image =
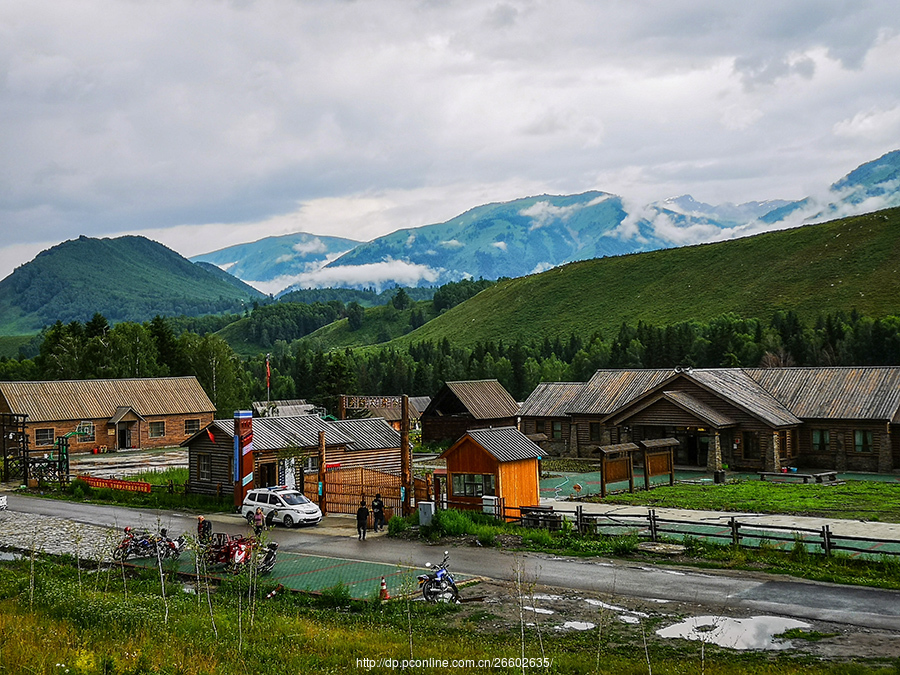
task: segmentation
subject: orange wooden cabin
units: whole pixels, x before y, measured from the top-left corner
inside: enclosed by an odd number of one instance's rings
[[[501,427],[469,430],[439,457],[446,461],[448,505],[452,507],[482,509],[484,496],[499,497],[503,508],[510,509],[539,505],[539,461],[542,455],[542,450],[515,427]]]

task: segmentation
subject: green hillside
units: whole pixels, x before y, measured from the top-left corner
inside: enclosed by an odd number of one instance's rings
[[[166,247],[143,237],[131,236],[109,239],[95,239],[82,236],[76,240],[67,241],[44,251],[0,282],[0,335],[36,333],[44,326],[56,322],[87,321],[98,311],[111,322],[150,320],[155,314],[192,316],[230,311],[240,311],[246,302],[265,296],[248,287],[240,288],[192,263]]]
[[[459,347],[490,340],[512,342],[519,338],[529,340],[564,335],[614,334],[623,322],[633,325],[640,321],[661,325],[694,319],[707,320],[730,311],[744,317],[768,318],[777,310],[794,310],[803,320],[814,320],[820,313],[856,310],[872,318],[900,313],[900,208],[726,242],[577,262],[536,275],[503,281],[393,342],[399,346],[425,340],[438,341],[446,338]]]

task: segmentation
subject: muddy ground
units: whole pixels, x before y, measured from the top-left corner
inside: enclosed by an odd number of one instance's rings
[[[900,634],[833,623],[795,620],[785,617],[763,617],[751,622],[754,614],[737,610],[721,612],[695,604],[577,592],[566,589],[524,583],[518,588],[512,583],[486,581],[461,589],[462,602],[457,621],[475,620],[482,630],[517,633],[523,621],[533,630],[549,633],[584,631],[599,632],[616,641],[642,645],[643,636],[659,644],[675,645],[681,639],[661,637],[655,633],[694,617],[702,617],[691,643],[698,649],[702,638],[711,654],[718,648],[731,651],[744,642],[755,643],[754,648],[837,661],[881,660],[890,661],[900,658]],[[793,626],[790,640],[772,637]]]

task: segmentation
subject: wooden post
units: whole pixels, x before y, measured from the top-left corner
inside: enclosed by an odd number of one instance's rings
[[[326,463],[325,440],[325,431],[319,431],[318,438],[318,478],[319,500],[319,506],[323,516],[327,511],[327,494],[325,485],[326,475],[325,467]]]
[[[346,419],[346,395],[341,394],[339,397],[339,402],[338,419],[342,420]]]
[[[649,455],[648,451],[646,447],[642,445],[643,466],[644,478],[645,490],[648,491],[651,489],[650,476]]]
[[[408,515],[411,510],[411,504],[413,485],[411,463],[412,465],[411,451],[409,444],[409,398],[407,394],[403,394],[401,401],[401,424],[400,441],[402,484],[405,489],[405,493],[402,507],[404,516]]]

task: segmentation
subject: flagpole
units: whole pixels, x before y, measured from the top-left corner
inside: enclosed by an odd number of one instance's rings
[[[266,354],[266,373],[267,395],[267,400],[266,409],[268,412],[270,401],[270,354]]]

